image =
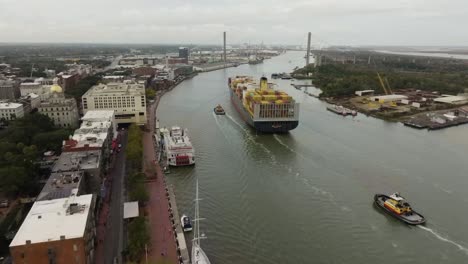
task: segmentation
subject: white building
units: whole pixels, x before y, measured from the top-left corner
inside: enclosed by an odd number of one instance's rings
[[[79,121],[79,116],[77,104],[75,98],[65,98],[61,87],[56,84],[51,86],[50,91],[51,96],[45,101],[41,101],[38,107],[38,112],[47,116],[52,119],[55,125],[61,127],[78,127]]]
[[[114,117],[114,111],[110,110],[93,110],[87,112],[85,116],[81,120],[83,121],[79,129],[76,129],[73,135],[67,142],[66,144],[70,146],[70,150],[64,147],[63,151],[70,151],[87,150],[92,149],[105,151],[104,156],[110,150],[110,146],[113,138],[115,138],[117,134],[117,128]]]
[[[400,101],[406,99],[408,99],[408,97],[404,95],[391,94],[391,95],[374,96],[369,98],[372,101],[377,101],[381,103],[394,102]]]
[[[145,125],[147,121],[146,114],[146,105],[145,88],[143,84],[139,84],[128,81],[121,83],[117,83],[101,84],[94,86],[85,93],[82,97],[83,110],[85,114],[91,110],[115,110],[115,117],[117,124],[122,123],[135,123],[138,125]]]
[[[11,120],[12,120],[23,117],[24,115],[24,108],[22,104],[16,103],[0,103],[0,119]]]
[[[50,90],[51,86],[49,85],[44,85],[38,82],[33,82],[35,83],[21,83],[19,88],[21,96],[26,96],[32,93],[40,96],[40,100],[47,100],[50,96]]]
[[[462,95],[459,95],[455,96],[444,96],[439,98],[435,98],[434,101],[435,102],[440,103],[451,104],[455,105],[468,103],[468,96]]]
[[[10,251],[13,259],[13,263],[94,263],[94,249],[96,232],[94,211],[96,200],[95,196],[91,194],[78,196],[75,191],[70,197],[58,199],[47,200],[35,202],[20,227],[10,245]]]

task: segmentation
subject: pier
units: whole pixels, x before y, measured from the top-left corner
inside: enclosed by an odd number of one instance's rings
[[[175,228],[175,236],[179,258],[180,263],[189,264],[190,260],[187,246],[184,233],[182,229],[182,224],[180,221],[180,216],[177,208],[175,196],[172,186],[169,186],[167,190],[169,197],[169,203],[172,215],[173,228]]]

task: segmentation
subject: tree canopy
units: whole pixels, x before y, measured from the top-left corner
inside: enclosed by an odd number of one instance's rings
[[[362,58],[358,58],[356,64],[333,61],[327,61],[320,66],[315,67],[311,65],[297,70],[293,73],[305,75],[312,72],[313,84],[324,92],[320,96],[331,97],[337,97],[353,95],[355,91],[371,89],[377,92],[384,93],[377,76],[377,71],[383,77],[387,78],[389,84],[392,90],[403,89],[412,89],[432,91],[449,94],[457,94],[464,91],[468,86],[468,66],[466,63],[444,59],[431,59],[428,63],[428,60],[417,59],[400,59],[400,57],[388,55],[378,55],[372,54],[372,56],[381,56],[375,59],[369,64],[367,58],[371,55],[367,54]]]
[[[34,195],[38,190],[37,178],[40,176],[38,167],[36,162],[42,153],[49,150],[60,152],[63,140],[67,138],[71,131],[54,127],[53,122],[46,116],[39,113],[33,113],[21,118],[11,121],[9,127],[3,130],[0,134],[0,191],[7,195],[12,196],[19,194]]]
[[[149,247],[150,239],[147,223],[145,217],[138,217],[131,220],[128,230],[129,238],[127,250],[129,258],[134,261],[139,261],[145,252],[145,248],[148,244]]]

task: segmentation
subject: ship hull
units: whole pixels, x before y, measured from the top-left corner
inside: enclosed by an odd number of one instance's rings
[[[294,129],[299,125],[299,121],[255,121],[251,118],[250,114],[244,107],[241,99],[239,99],[235,93],[229,87],[230,93],[231,101],[236,110],[244,121],[249,125],[259,132],[266,133],[286,133]]]

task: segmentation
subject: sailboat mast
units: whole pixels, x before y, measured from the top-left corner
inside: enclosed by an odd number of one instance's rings
[[[199,224],[199,197],[198,182],[198,178],[196,181],[196,196],[195,213],[195,240],[200,246],[200,241]]]

